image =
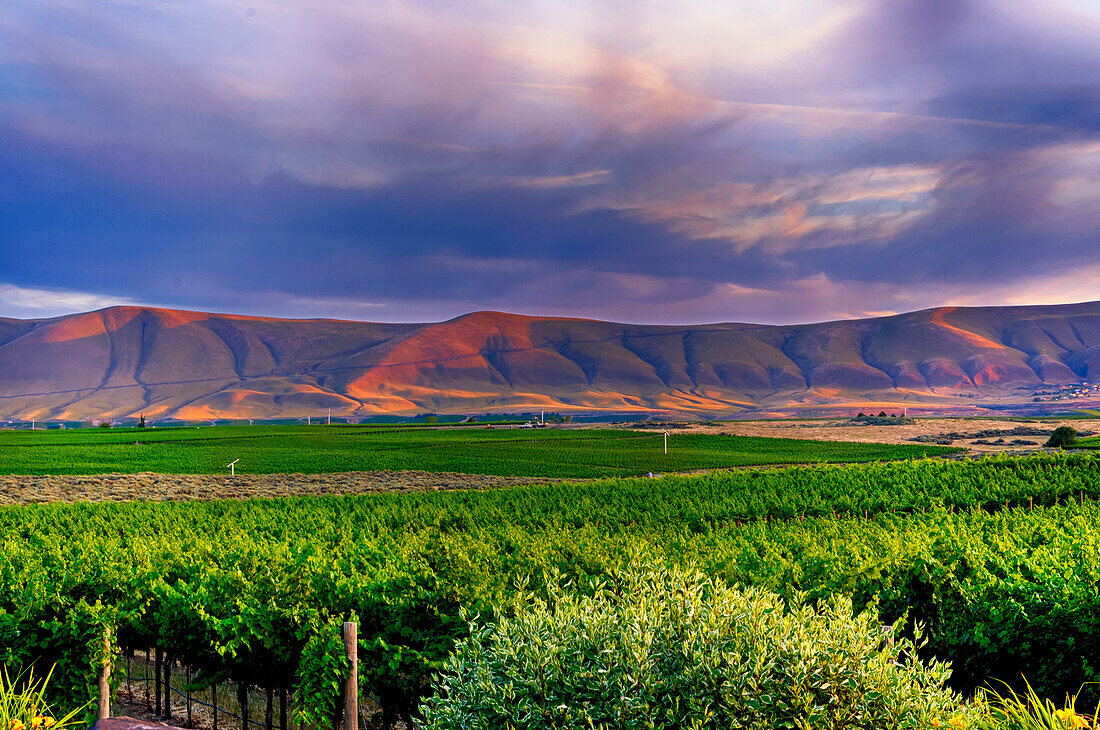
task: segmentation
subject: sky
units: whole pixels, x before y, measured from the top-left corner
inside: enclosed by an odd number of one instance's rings
[[[5,0],[0,6],[0,317],[38,318],[126,303],[257,315],[389,321],[439,321],[479,309],[656,323],[735,322],[792,323],[880,315],[942,305],[1009,305],[1100,300],[1100,0],[677,0],[278,0]]]

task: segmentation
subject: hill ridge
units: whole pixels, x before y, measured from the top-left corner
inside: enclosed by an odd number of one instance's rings
[[[0,419],[77,420],[108,417],[251,418],[293,417],[324,412],[357,417],[386,413],[518,411],[547,408],[565,411],[668,412],[707,414],[841,408],[909,403],[944,408],[1027,400],[1038,387],[1100,381],[1100,301],[1076,304],[1005,307],[938,307],[883,317],[791,325],[727,322],[681,325],[647,325],[561,317],[537,317],[501,312],[474,312],[442,322],[401,324],[327,319],[287,319],[125,305],[59,317],[29,320],[0,319]]]

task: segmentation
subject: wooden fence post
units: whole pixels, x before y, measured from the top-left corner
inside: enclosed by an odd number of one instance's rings
[[[109,718],[111,705],[110,676],[113,653],[111,642],[111,632],[108,626],[104,633],[103,643],[105,654],[98,684],[99,697],[97,719],[102,720]]]
[[[152,652],[152,648],[146,648],[143,664],[143,682],[142,684],[146,707],[151,712],[153,711],[153,707],[151,703],[149,688],[149,663]]]
[[[280,706],[279,710],[280,714],[280,730],[288,730],[288,705],[287,690],[285,686],[280,688]]]
[[[269,686],[266,690],[265,724],[265,730],[273,730],[273,700],[274,688]]]
[[[242,726],[242,730],[248,730],[249,718],[249,708],[248,685],[242,682],[238,681],[237,686],[237,693],[238,703],[241,714]]]
[[[358,625],[353,622],[344,622],[343,627],[343,638],[350,666],[350,672],[345,684],[344,700],[345,708],[345,730],[358,730],[358,670],[357,647],[358,641],[357,634]]]
[[[192,701],[190,685],[191,684],[192,674],[189,664],[186,669],[186,680],[187,684],[186,691],[186,702],[187,724],[188,727],[193,727],[192,712]]]
[[[164,663],[164,718],[168,720],[172,720],[171,691],[171,657],[166,655]]]
[[[158,718],[162,716],[162,697],[161,688],[162,684],[161,667],[163,652],[160,647],[155,647],[155,654],[154,670],[155,680],[155,714]]]

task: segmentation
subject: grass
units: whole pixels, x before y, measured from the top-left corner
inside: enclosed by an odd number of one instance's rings
[[[226,464],[238,458],[237,473],[321,473],[400,469],[498,475],[590,478],[759,465],[836,462],[868,462],[950,454],[959,449],[919,445],[873,444],[699,434],[674,434],[669,437],[669,454],[663,454],[663,434],[604,429],[435,429],[362,427],[254,426],[187,428],[0,432],[0,474],[82,474],[151,472],[188,474],[227,473]]]
[[[42,679],[26,675],[11,676],[7,669],[0,666],[0,727],[10,730],[66,730],[80,725],[78,716],[85,708],[81,707],[61,717],[56,717],[45,698],[47,688],[52,672]]]
[[[983,692],[986,720],[982,727],[991,730],[1095,730],[1098,726],[1096,711],[1100,712],[1098,707],[1092,716],[1078,714],[1076,706],[1079,694],[1067,696],[1062,708],[1048,698],[1040,697],[1026,681],[1024,692],[1018,692],[1008,686],[1004,694],[994,689]]]

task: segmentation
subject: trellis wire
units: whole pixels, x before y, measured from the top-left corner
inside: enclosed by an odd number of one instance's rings
[[[214,684],[215,690],[213,694],[215,703],[208,703],[189,693],[182,692],[177,688],[169,685],[168,689],[191,703],[210,708],[218,715],[229,717],[243,722],[244,718],[240,715],[230,711],[225,707],[216,703],[217,692]],[[154,678],[147,676],[141,677],[131,676],[130,658],[128,655],[125,676],[131,703],[134,697],[132,684],[139,683],[145,687],[145,705],[150,708],[148,685],[154,682]],[[250,717],[247,722],[251,725],[266,728],[266,722],[257,721]],[[372,695],[362,695],[376,705],[381,706],[378,698]],[[144,663],[146,670],[145,674],[149,675],[147,669],[150,662],[150,657],[146,656]],[[180,665],[185,669],[190,670],[187,665]]]

